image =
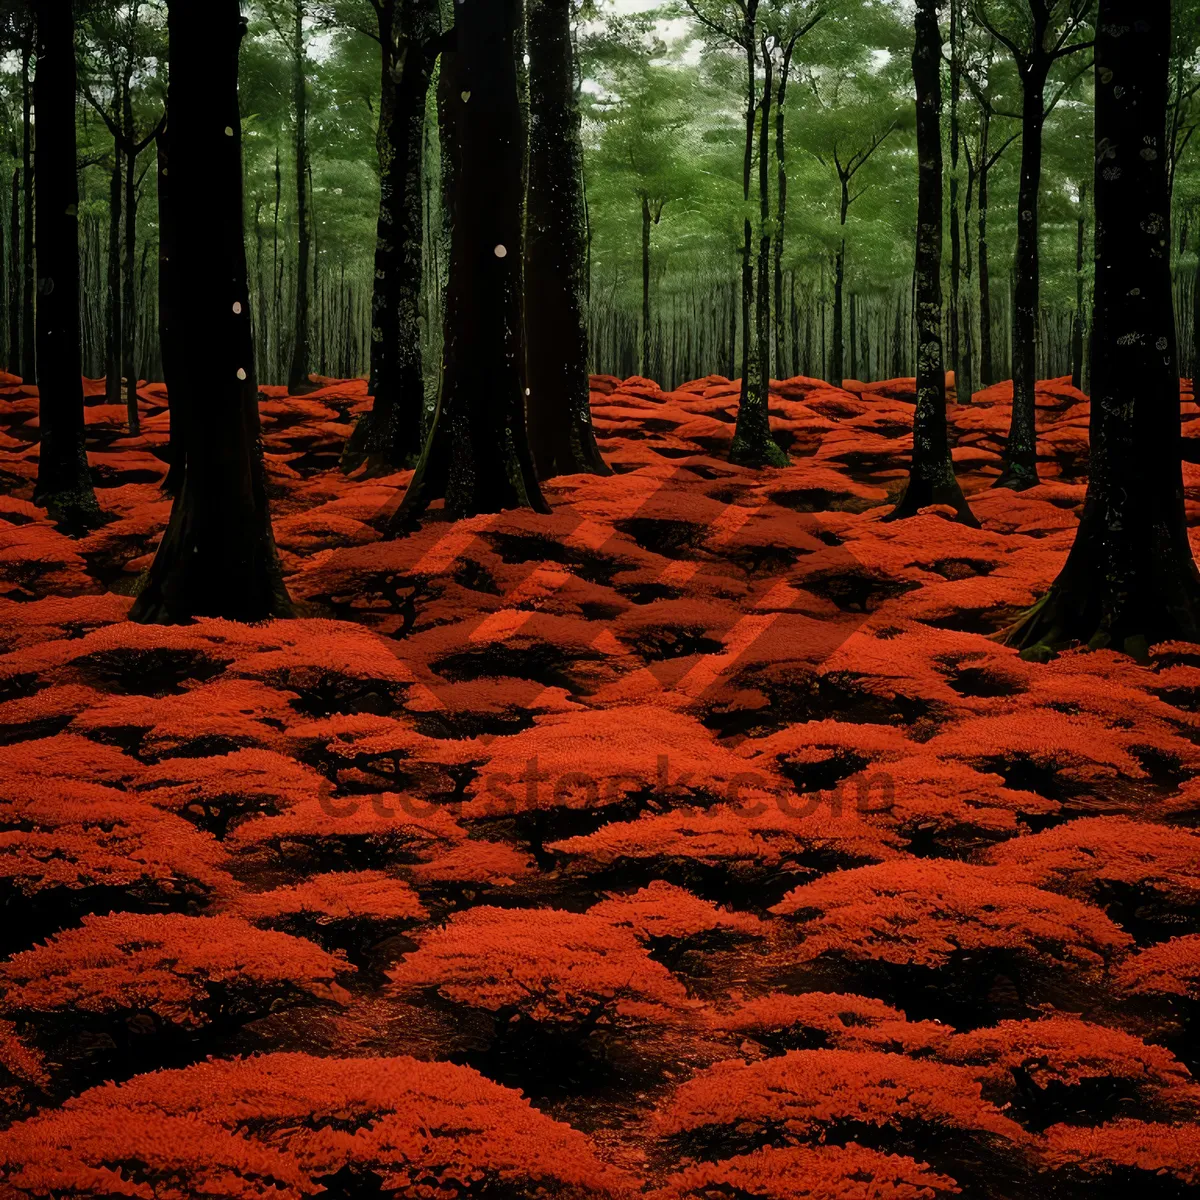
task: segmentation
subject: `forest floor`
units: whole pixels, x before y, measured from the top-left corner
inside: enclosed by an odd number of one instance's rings
[[[1200,1196],[1200,831],[1200,646],[1160,645],[1144,667],[1112,652],[1070,652],[1039,666],[990,639],[1051,583],[1070,548],[1086,486],[1088,400],[1062,379],[1038,385],[1040,487],[1018,494],[993,488],[1012,390],[1000,384],[950,408],[955,464],[982,529],[965,528],[937,507],[895,525],[880,520],[905,480],[915,394],[912,379],[835,387],[806,377],[773,384],[770,423],[792,456],[788,468],[751,471],[728,464],[738,387],[715,376],[666,393],[647,380],[594,379],[593,419],[612,477],[565,476],[546,485],[552,515],[512,512],[450,523],[433,511],[418,533],[388,542],[379,534],[409,477],[343,478],[336,460],[366,396],[363,381],[327,381],[303,398],[265,387],[262,412],[276,535],[299,619],[262,626],[137,627],[123,619],[171,508],[161,489],[168,416],[161,386],[141,388],[142,436],[125,437],[125,411],[88,385],[88,447],[108,525],[76,542],[29,503],[37,462],[37,393],[4,376],[0,392],[0,955],[0,1195],[185,1197],[592,1196],[653,1189],[664,1198],[910,1200],[953,1194],[987,1198]],[[1200,550],[1200,468],[1184,465],[1189,522]],[[1185,380],[1185,435],[1200,426]]]

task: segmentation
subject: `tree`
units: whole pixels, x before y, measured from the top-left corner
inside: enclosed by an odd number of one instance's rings
[[[528,448],[524,410],[524,345],[521,314],[522,240],[522,120],[514,47],[518,16],[515,0],[465,0],[457,8],[457,48],[442,66],[454,72],[455,139],[459,148],[450,270],[445,319],[444,367],[437,411],[420,460],[402,504],[389,523],[394,534],[436,499],[444,498],[446,511],[455,518],[519,506],[549,511],[536,480]]]
[[[1092,341],[1089,485],[1078,531],[1068,561],[1050,591],[1004,638],[1028,657],[1043,659],[1071,641],[1112,647],[1141,658],[1155,641],[1200,639],[1200,579],[1188,540],[1180,462],[1179,382],[1170,265],[1167,127],[1170,14],[1166,5],[1152,10],[1128,0],[1101,0],[1096,45],[1095,291]]]
[[[764,161],[764,151],[769,145],[769,77],[760,104],[758,86],[760,0],[685,0],[688,9],[707,32],[743,53],[746,67],[745,124],[742,182],[744,203],[741,288],[742,322],[742,379],[735,435],[730,451],[730,461],[747,466],[786,466],[789,457],[771,438],[768,413],[769,345],[764,349],[761,338],[769,329],[769,291],[759,297],[755,312],[754,260],[752,252],[754,229],[750,207],[758,114],[762,112],[760,159],[760,290],[766,288],[770,264],[769,197],[769,159]]]
[[[1077,38],[1091,11],[1093,0],[1002,0],[1001,5],[1023,34],[1005,32],[994,21],[989,0],[975,0],[975,18],[1008,50],[1017,67],[1022,89],[1022,149],[1017,214],[1017,245],[1014,269],[1013,364],[1013,405],[1003,471],[995,485],[1022,490],[1038,483],[1035,415],[1036,343],[1040,296],[1038,203],[1042,171],[1042,132],[1048,112],[1044,92],[1052,68],[1059,60],[1090,48],[1093,42]]]
[[[36,145],[38,277],[37,342],[41,372],[39,396],[40,446],[35,502],[44,505],[52,517],[72,530],[82,530],[103,523],[91,480],[86,453],[79,314],[78,186],[75,157],[76,133],[76,82],[75,21],[72,0],[37,0],[33,7],[36,30],[37,69],[34,87],[40,130]]]
[[[946,381],[942,340],[943,302],[941,279],[944,217],[941,118],[942,103],[941,80],[942,39],[938,21],[938,0],[918,0],[912,66],[916,90],[918,181],[917,246],[916,250],[917,400],[914,416],[912,460],[908,486],[888,519],[907,517],[932,504],[949,504],[963,523],[978,527],[956,477],[947,436],[946,409]]]
[[[241,126],[238,99],[238,50],[245,27],[236,0],[222,0],[201,10],[184,0],[173,0],[169,7],[172,209],[177,241],[170,276],[172,322],[177,323],[177,392],[172,405],[173,419],[182,419],[183,437],[178,447],[183,477],[167,529],[130,618],[147,623],[174,623],[205,615],[247,620],[291,615],[270,521],[261,444],[243,229]]]
[[[342,468],[350,471],[367,462],[369,474],[384,473],[416,464],[423,446],[425,391],[419,319],[423,269],[423,202],[425,159],[423,140],[427,98],[438,55],[450,45],[450,35],[443,35],[438,0],[383,0],[372,4],[376,25],[360,20],[352,26],[380,45],[382,71],[377,139],[380,177],[380,197],[372,300],[371,365],[372,409],[360,419],[343,453]],[[355,4],[350,11],[337,10],[343,21],[354,19]]]
[[[572,0],[530,0],[526,13],[529,65],[530,127],[525,259],[526,379],[530,450],[539,478],[578,473],[609,474],[597,446],[591,422],[588,371],[586,220],[579,102],[571,20]]]

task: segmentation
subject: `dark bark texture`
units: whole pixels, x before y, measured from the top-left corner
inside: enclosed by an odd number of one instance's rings
[[[942,106],[940,74],[942,47],[936,0],[918,0],[912,61],[916,95],[916,127],[919,176],[916,255],[917,401],[914,417],[912,463],[907,488],[888,519],[907,517],[932,504],[953,506],[961,522],[977,525],[956,479],[947,436],[946,407],[946,383],[942,338],[943,162],[940,119]]]
[[[238,94],[238,51],[244,31],[238,0],[210,0],[201,7],[192,0],[172,0],[169,7],[172,210],[176,234],[170,277],[171,317],[178,322],[172,420],[181,413],[185,456],[181,491],[173,506],[170,522],[131,617],[146,623],[177,623],[204,616],[250,621],[291,614],[274,542],[266,494],[243,231],[242,172]]]
[[[513,0],[465,0],[456,7],[456,51],[446,57],[455,59],[457,172],[451,259],[446,308],[443,375],[438,407],[427,443],[403,503],[390,520],[390,531],[398,534],[434,501],[443,498],[448,515],[459,517],[525,506],[548,512],[534,473],[526,436],[521,287],[522,276],[523,188],[521,114],[514,47],[518,8]]]
[[[72,0],[39,0],[34,6],[37,41],[37,69],[34,87],[39,129],[36,145],[36,199],[38,258],[37,357],[41,367],[39,386],[40,451],[35,500],[67,528],[82,529],[99,524],[101,517],[89,473],[86,453],[79,312],[80,294],[78,226],[79,198],[76,165],[76,67]]]
[[[295,0],[291,45],[293,76],[293,101],[295,124],[295,167],[298,243],[293,349],[288,378],[289,393],[302,392],[309,384],[310,357],[309,300],[310,264],[312,230],[309,209],[309,178],[307,128],[307,80],[304,24],[305,0]]]
[[[1188,543],[1181,469],[1180,395],[1171,281],[1166,126],[1171,21],[1169,5],[1149,6],[1136,0],[1100,0],[1095,50],[1096,162],[1094,188],[1096,278],[1093,310],[1089,485],[1078,533],[1064,570],[1039,604],[1005,638],[1038,659],[1073,641],[1119,649],[1140,658],[1156,641],[1200,639],[1200,578]]]
[[[587,307],[587,252],[580,114],[571,23],[572,0],[528,0],[527,15],[531,128],[525,250],[525,294],[527,411],[530,449],[540,479],[575,473],[609,474],[595,442],[589,402]]]

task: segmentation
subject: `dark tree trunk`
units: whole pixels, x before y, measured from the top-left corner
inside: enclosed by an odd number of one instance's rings
[[[1083,380],[1083,361],[1085,320],[1084,315],[1084,261],[1086,188],[1081,188],[1080,207],[1077,217],[1076,242],[1076,303],[1072,331],[1072,385],[1077,388],[1081,388]]]
[[[134,140],[131,88],[126,86],[123,119],[127,144],[125,157],[124,204],[125,231],[122,330],[122,372],[126,384],[125,398],[130,436],[136,436],[140,431],[137,390],[136,335],[137,311],[136,307],[135,268],[137,201],[136,168],[136,156],[127,145]]]
[[[960,138],[958,112],[962,62],[960,54],[961,26],[960,0],[950,0],[950,100],[949,143],[951,155],[949,224],[951,239],[951,262],[950,267],[951,299],[948,317],[950,341],[950,368],[954,374],[956,395],[961,382],[960,377],[962,371],[960,337],[960,291],[962,266],[959,197],[959,176]]]
[[[990,151],[989,138],[990,114],[984,106],[980,114],[981,125],[979,155],[978,232],[977,254],[980,315],[980,381],[982,386],[987,387],[994,383],[993,348],[992,333],[989,249],[987,225],[989,198]]]
[[[1017,242],[1014,269],[1012,346],[1013,404],[1002,473],[995,485],[1021,490],[1038,484],[1036,433],[1036,355],[1040,289],[1039,208],[1044,112],[1044,87],[1049,66],[1048,56],[1037,56],[1030,65],[1023,82],[1022,140],[1017,209]]]
[[[1101,0],[1095,38],[1095,293],[1093,307],[1089,486],[1078,531],[1068,562],[1047,595],[1007,636],[1008,644],[1022,648],[1026,657],[1044,659],[1060,646],[1076,642],[1117,649],[1144,659],[1148,646],[1166,640],[1200,641],[1200,580],[1189,545],[1182,484],[1179,382],[1170,265],[1167,161],[1165,133],[1171,24],[1169,5],[1149,6],[1136,0]]]
[[[1193,384],[1200,378],[1200,244],[1197,248],[1197,261],[1193,279],[1192,302],[1193,300],[1192,372]]]
[[[580,115],[571,24],[572,0],[529,0],[527,15],[531,122],[538,135],[530,139],[525,252],[525,293],[527,409],[530,449],[539,478],[578,473],[609,474],[595,441],[589,403],[587,309],[587,256]]]
[[[372,409],[358,424],[343,453],[342,468],[351,471],[366,462],[371,475],[414,466],[422,451],[425,392],[419,313],[423,275],[423,232],[424,126],[428,93],[438,49],[439,19],[437,0],[403,0],[390,10],[393,24],[386,29],[382,106],[378,133],[381,187],[372,306]],[[380,17],[380,35],[385,36],[386,11]],[[391,53],[389,46],[405,47],[398,53]]]
[[[250,621],[291,614],[273,537],[266,494],[244,240],[240,122],[238,98],[238,51],[245,27],[237,0],[209,0],[203,7],[190,0],[170,0],[169,11],[172,212],[177,233],[170,273],[170,314],[177,323],[174,413],[184,412],[182,431],[186,440],[182,488],[173,506],[170,522],[131,617],[146,623],[177,623],[204,616]]]
[[[650,369],[651,341],[651,237],[652,215],[649,197],[643,194],[641,198],[642,208],[641,259],[642,267],[642,333],[640,370],[643,376],[647,375]]]
[[[444,370],[437,414],[408,492],[389,525],[393,534],[401,531],[432,502],[443,497],[448,514],[460,517],[524,506],[549,511],[538,484],[528,449],[524,411],[524,343],[521,318],[522,236],[522,133],[514,41],[518,8],[513,0],[465,0],[456,7],[457,51],[448,57],[456,59],[458,173],[445,329]]]
[[[307,88],[304,24],[305,0],[294,0],[294,18],[291,49],[293,61],[293,101],[295,113],[295,149],[297,224],[297,275],[293,351],[288,378],[288,391],[293,394],[308,387],[310,370],[309,293],[311,230],[308,199]]]
[[[775,134],[777,174],[777,212],[774,254],[775,342],[776,361],[781,365],[784,360],[785,327],[783,314],[784,280],[783,264],[787,214],[788,184],[786,166],[786,96],[792,58],[796,42],[794,37],[785,48],[777,85],[776,122]],[[792,310],[794,314],[794,278],[793,274]],[[793,332],[793,359],[795,355],[795,340]],[[780,374],[784,374],[782,366],[776,366]]]
[[[35,500],[66,527],[78,531],[100,524],[101,516],[91,481],[86,454],[79,309],[78,186],[76,160],[76,67],[72,0],[37,0],[34,6],[37,39],[36,104],[39,126],[36,148],[36,205],[40,304],[37,309],[38,359],[42,368],[39,380],[40,451]]]
[[[918,169],[918,202],[916,255],[917,401],[914,417],[912,463],[906,491],[887,520],[912,516],[926,506],[938,504],[953,506],[960,522],[977,526],[956,478],[947,436],[945,375],[942,340],[943,165],[940,118],[942,105],[940,69],[942,45],[937,13],[938,0],[918,0],[912,61],[916,98],[916,126]]]
[[[16,167],[12,174],[9,221],[10,229],[9,252],[8,314],[9,368],[14,374],[22,370],[21,338],[21,263],[19,247],[21,237],[20,208],[21,169]]]
[[[770,308],[770,112],[773,89],[772,66],[769,54],[763,54],[766,73],[761,103],[762,120],[758,151],[759,161],[760,232],[758,258],[758,291],[752,325],[751,308],[755,297],[753,261],[750,252],[753,230],[748,216],[744,225],[745,246],[743,284],[743,324],[745,344],[743,350],[743,381],[735,431],[729,454],[730,462],[749,467],[786,466],[790,459],[772,438],[769,422],[770,355],[771,335]],[[749,81],[747,126],[748,138],[744,167],[745,197],[749,202],[755,131],[754,81],[755,55],[751,37],[748,58]]]
[[[832,323],[832,337],[830,373],[831,377],[828,381],[837,387],[841,386],[844,376],[844,292],[846,244],[844,231],[847,219],[849,204],[849,181],[845,178],[841,179],[840,215],[840,225],[842,232],[834,263],[834,297]]]
[[[34,177],[32,112],[33,94],[30,73],[32,48],[28,43],[22,52],[23,138],[22,149],[23,211],[22,328],[22,382],[33,385],[37,382],[36,359],[35,301],[36,275],[34,223]]]
[[[176,406],[174,402],[178,383],[177,374],[179,330],[172,313],[172,277],[175,252],[175,215],[170,173],[170,124],[168,119],[160,126],[156,136],[158,221],[159,233],[158,283],[158,330],[163,376],[170,408],[169,447],[170,468],[163,488],[173,496],[178,496],[183,482],[187,438],[184,432],[184,411],[182,405]]]
[[[118,140],[114,139],[113,153],[114,157],[109,184],[109,209],[106,314],[106,401],[111,404],[120,404],[122,400],[121,376],[122,318],[121,293],[121,222],[123,163]]]

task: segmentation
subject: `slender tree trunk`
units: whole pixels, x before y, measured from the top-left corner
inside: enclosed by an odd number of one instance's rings
[[[293,61],[293,100],[295,115],[295,149],[297,224],[297,275],[293,353],[288,378],[288,391],[293,394],[307,387],[310,369],[309,290],[311,230],[308,199],[307,89],[304,24],[305,0],[294,0],[294,18],[291,49]]]
[[[1036,404],[1036,356],[1040,285],[1039,234],[1038,210],[1042,159],[1042,130],[1044,119],[1044,86],[1048,67],[1039,58],[1026,73],[1023,89],[1022,146],[1017,208],[1017,244],[1014,271],[1014,306],[1012,336],[1013,406],[1002,474],[995,485],[1020,490],[1037,485]]]
[[[177,623],[204,616],[251,621],[291,614],[272,532],[266,495],[245,252],[237,56],[245,27],[237,0],[208,0],[202,7],[191,0],[170,0],[169,9],[172,209],[177,233],[171,272],[171,315],[178,318],[176,409],[204,418],[183,422],[186,445],[182,489],[173,506],[170,522],[131,617],[146,623]]]
[[[538,136],[530,139],[525,252],[525,293],[527,410],[530,448],[539,479],[578,473],[609,473],[600,455],[591,423],[588,369],[586,221],[583,182],[583,153],[571,18],[572,0],[527,0],[527,48],[529,57],[530,121]]]
[[[785,48],[777,86],[776,121],[775,135],[777,176],[777,214],[774,253],[775,335],[775,352],[777,364],[783,362],[785,336],[783,311],[784,281],[783,263],[787,213],[788,185],[786,166],[786,140],[785,103],[792,56],[796,44],[794,39]],[[793,276],[793,311],[794,307],[794,280]],[[784,369],[780,366],[776,368],[782,374]]]
[[[916,96],[916,123],[918,170],[918,202],[916,264],[917,312],[917,402],[914,417],[912,463],[906,491],[887,519],[909,517],[933,503],[953,506],[961,523],[977,525],[956,478],[947,436],[946,391],[942,338],[943,163],[941,133],[941,66],[942,44],[937,12],[938,0],[918,0],[912,61]]]
[[[381,191],[376,233],[371,315],[371,353],[368,384],[371,397],[378,397],[380,372],[383,357],[394,344],[394,323],[395,305],[390,294],[394,273],[392,266],[395,245],[392,228],[392,206],[386,202],[394,182],[390,169],[392,164],[392,125],[395,116],[396,88],[394,73],[396,66],[395,37],[399,29],[396,13],[396,0],[380,0],[377,16],[381,53],[380,105],[376,139]],[[355,452],[350,461],[343,457],[343,469],[352,469],[362,460]],[[366,415],[360,423],[371,419]]]
[[[1192,339],[1192,377],[1194,386],[1200,375],[1200,244],[1197,248],[1197,260],[1193,278],[1192,305],[1193,334]]]
[[[519,9],[514,0],[463,0],[456,8],[457,45],[455,70],[458,171],[445,331],[444,372],[438,409],[423,453],[403,503],[389,524],[393,534],[403,530],[436,499],[444,498],[447,512],[455,518],[523,506],[547,512],[528,450],[524,409],[524,343],[521,316],[523,174],[521,116],[514,43]]]
[[[78,215],[79,199],[76,160],[76,67],[72,0],[38,0],[34,5],[37,41],[36,104],[39,126],[36,150],[36,204],[40,303],[37,310],[38,359],[42,368],[39,380],[40,447],[35,502],[46,507],[52,517],[76,533],[99,524],[102,519],[91,481],[86,454],[81,350]]]
[[[1145,148],[1165,147],[1171,19],[1169,5],[1149,6],[1136,0],[1100,0],[1095,43],[1095,109],[1094,250],[1096,266],[1092,347],[1089,485],[1078,531],[1066,565],[1046,596],[1007,636],[1008,644],[1023,648],[1026,657],[1044,659],[1060,646],[1079,641],[1144,658],[1150,645],[1166,640],[1200,641],[1200,580],[1188,540],[1180,459],[1179,381],[1170,266],[1167,154],[1144,154]]]
[[[123,342],[121,294],[121,233],[123,160],[118,139],[114,138],[113,165],[109,182],[109,207],[106,315],[106,401],[113,405],[122,403],[121,370],[121,351]]]
[[[9,249],[8,320],[9,370],[16,374],[22,370],[21,321],[21,295],[22,291],[21,264],[19,246],[21,238],[20,209],[21,167],[14,167],[11,183],[9,222],[10,226]]]
[[[980,382],[985,388],[995,382],[994,376],[988,226],[990,155],[989,136],[990,116],[986,108],[982,108],[980,115],[981,126],[979,154],[978,241],[977,249],[980,319]]]
[[[36,277],[35,244],[33,133],[32,117],[33,91],[30,74],[32,47],[28,42],[23,49],[22,62],[23,140],[22,147],[23,211],[22,332],[22,381],[31,385],[37,383],[37,360],[35,318],[36,305],[35,296]]]
[[[138,374],[136,359],[136,316],[135,262],[137,219],[136,156],[133,152],[134,133],[131,89],[126,86],[123,120],[126,144],[124,190],[124,208],[125,230],[122,329],[122,372],[126,384],[125,398],[130,436],[137,436],[140,431],[137,390]]]
[[[1084,263],[1086,187],[1081,187],[1076,233],[1076,301],[1072,332],[1072,385],[1077,388],[1081,388],[1083,380],[1084,329],[1085,325],[1084,308]]]
[[[652,215],[648,196],[643,194],[641,198],[642,206],[641,260],[642,266],[642,334],[640,370],[644,377],[650,371],[651,311],[651,237]]]
[[[184,477],[187,440],[184,428],[186,414],[182,405],[174,404],[179,383],[177,367],[181,357],[180,346],[181,332],[173,314],[173,275],[176,250],[176,221],[174,197],[170,173],[171,129],[169,115],[156,134],[158,224],[159,228],[158,291],[158,330],[163,376],[170,408],[169,451],[170,468],[163,487],[170,495],[178,497]]]
[[[950,266],[951,300],[949,308],[950,368],[954,373],[956,394],[961,383],[960,310],[960,286],[962,266],[959,197],[960,184],[959,177],[960,139],[958,111],[962,63],[960,52],[961,28],[960,0],[950,0],[950,100],[949,143],[951,155],[949,224],[951,239],[951,262]]]
[[[844,365],[844,287],[846,250],[845,229],[849,205],[849,180],[841,178],[840,216],[839,222],[842,232],[834,263],[834,297],[832,323],[831,372],[832,378],[828,381],[839,388],[845,376]]]
[[[753,324],[749,322],[751,305],[754,298],[754,272],[750,249],[753,230],[748,216],[744,225],[745,247],[743,286],[743,321],[746,343],[743,350],[744,376],[735,432],[729,455],[731,463],[753,467],[788,465],[789,458],[773,439],[769,424],[770,350],[771,342],[770,299],[770,113],[773,88],[772,63],[769,53],[764,53],[765,79],[761,103],[762,122],[759,143],[759,212],[758,292]],[[745,162],[745,198],[749,200],[755,135],[754,76],[756,55],[752,35],[748,40],[749,103],[748,120],[748,139]]]

